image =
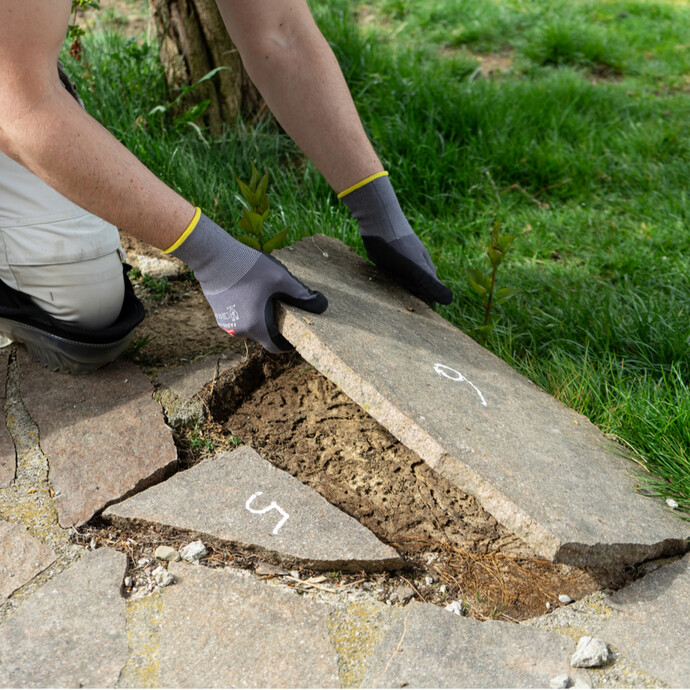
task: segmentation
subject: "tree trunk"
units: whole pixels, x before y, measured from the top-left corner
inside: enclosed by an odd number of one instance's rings
[[[216,67],[225,66],[230,69],[220,71],[213,79],[200,85],[186,96],[181,108],[185,110],[208,98],[210,103],[203,116],[204,122],[214,131],[218,131],[222,123],[234,125],[238,117],[247,120],[262,110],[262,100],[260,94],[247,75],[238,52],[228,35],[214,0],[148,0],[161,44],[161,60],[165,69],[168,86],[172,91],[194,84]]]

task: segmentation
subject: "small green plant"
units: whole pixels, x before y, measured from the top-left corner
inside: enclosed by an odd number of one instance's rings
[[[228,445],[233,445],[234,447],[238,447],[244,444],[243,443],[243,442],[241,438],[240,439],[237,435],[233,435],[227,441]]]
[[[242,217],[238,223],[244,233],[237,238],[245,244],[258,250],[269,253],[284,246],[290,229],[286,228],[266,240],[264,236],[264,223],[269,213],[269,202],[267,194],[267,190],[269,175],[267,169],[262,177],[252,162],[252,175],[248,185],[237,177],[237,182],[243,197],[249,207],[244,209]]]
[[[130,359],[136,357],[143,348],[150,343],[154,336],[148,335],[142,336],[134,337],[130,343],[125,353],[125,356]]]
[[[199,432],[195,431],[191,435],[189,439],[189,446],[191,450],[196,451],[201,451],[205,450],[212,451],[214,446],[212,441],[204,438]]]
[[[78,11],[90,8],[96,9],[100,9],[100,0],[72,0],[72,15],[68,29],[67,38],[72,41],[69,52],[70,56],[78,61],[81,60],[83,53],[83,47],[81,39],[85,34],[85,30],[77,22]]]
[[[485,273],[478,269],[467,269],[467,277],[472,288],[485,302],[484,323],[475,330],[483,338],[488,337],[494,329],[497,316],[491,312],[494,306],[502,304],[519,292],[511,288],[503,288],[496,291],[496,277],[499,268],[515,239],[516,235],[500,235],[500,222],[497,221],[492,228],[489,247],[487,254],[491,264],[491,273]]]
[[[133,279],[139,279],[143,287],[158,301],[162,301],[165,297],[173,292],[173,286],[166,277],[156,278],[147,273],[143,273],[138,269],[132,269],[130,274]]]

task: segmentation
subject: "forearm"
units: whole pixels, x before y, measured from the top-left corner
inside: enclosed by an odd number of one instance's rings
[[[65,90],[58,80],[56,60],[67,29],[71,0],[0,0],[0,150],[23,165],[73,202],[132,234],[159,247],[167,247],[175,241],[194,215],[192,206],[160,181],[105,129],[89,116]]]
[[[233,39],[241,53],[246,69],[278,121],[324,176],[335,191],[339,192],[383,168],[366,134],[335,56],[320,32],[303,0],[288,0],[278,3],[273,0],[256,0],[249,4],[241,0],[218,0],[218,5]]]
[[[57,85],[17,118],[6,118],[0,137],[0,148],[73,202],[130,233],[163,249],[173,243],[190,221],[194,213],[193,207],[156,177],[106,130],[79,107],[61,86]]]

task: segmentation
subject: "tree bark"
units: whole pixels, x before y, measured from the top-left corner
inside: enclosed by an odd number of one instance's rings
[[[203,116],[204,122],[214,131],[218,131],[222,123],[236,124],[238,117],[248,120],[262,110],[263,101],[258,91],[249,78],[243,66],[239,55],[226,30],[214,0],[148,0],[161,45],[160,56],[165,70],[168,86],[172,91],[194,84],[216,67],[223,66],[230,68],[221,71],[211,80],[194,89],[183,100],[181,106],[183,111],[208,98],[210,103]]]

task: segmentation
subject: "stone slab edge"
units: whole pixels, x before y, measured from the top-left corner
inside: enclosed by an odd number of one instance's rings
[[[364,398],[369,402],[362,408],[387,429],[402,443],[415,452],[434,470],[445,476],[444,469],[452,463],[455,476],[460,475],[459,487],[476,497],[485,509],[499,521],[527,541],[546,558],[558,562],[561,542],[506,497],[498,493],[495,488],[472,469],[452,456],[431,436],[414,422],[414,418],[406,417],[372,386],[363,379],[314,336],[300,316],[289,311],[280,302],[277,320],[279,329],[290,342],[297,343],[296,348],[301,355],[356,402]]]
[[[322,560],[283,554],[255,544],[234,540],[225,539],[201,530],[190,529],[143,519],[119,516],[111,511],[105,511],[101,517],[109,523],[118,528],[135,528],[160,532],[161,527],[168,529],[177,537],[191,541],[200,539],[206,545],[210,545],[219,549],[239,550],[247,554],[256,556],[270,563],[285,565],[293,565],[319,571],[338,570],[344,572],[356,572],[364,570],[368,572],[386,572],[396,570],[404,566],[404,560],[400,557],[396,558],[363,560]]]

